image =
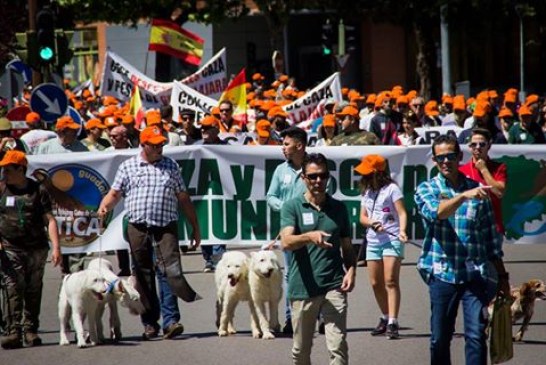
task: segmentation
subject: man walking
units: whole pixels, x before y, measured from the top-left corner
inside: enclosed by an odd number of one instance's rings
[[[350,224],[347,210],[344,204],[326,193],[326,188],[329,177],[326,158],[321,154],[310,154],[303,160],[301,177],[306,187],[305,193],[286,202],[281,209],[281,242],[284,249],[293,253],[290,263],[287,296],[289,298],[292,311],[292,323],[294,331],[292,353],[294,364],[311,364],[310,358],[317,315],[321,312],[325,325],[325,336],[331,364],[349,364],[348,347],[346,339],[347,303],[347,294],[354,288],[356,271],[356,261],[350,240]]]
[[[103,199],[97,211],[102,218],[124,197],[128,221],[127,233],[138,283],[147,311],[140,316],[144,327],[143,339],[158,337],[159,327],[160,304],[156,292],[154,267],[158,273],[161,301],[161,312],[163,316],[163,328],[164,338],[171,338],[182,333],[185,328],[179,323],[180,317],[176,295],[189,302],[196,300],[198,296],[191,288],[183,276],[178,243],[178,204],[182,209],[185,216],[192,228],[190,244],[200,245],[201,237],[195,210],[180,174],[179,168],[175,161],[162,155],[162,150],[167,139],[157,126],[145,128],[140,134],[141,152],[120,165],[111,189]]]
[[[466,364],[487,364],[487,337],[485,332],[487,321],[487,308],[490,297],[487,288],[487,281],[496,274],[490,271],[498,271],[498,293],[505,296],[510,295],[510,287],[502,259],[502,237],[496,229],[491,203],[488,192],[490,187],[481,185],[459,173],[459,163],[462,158],[460,147],[455,137],[440,134],[434,141],[432,146],[433,160],[440,172],[437,176],[420,184],[417,189],[415,199],[419,211],[423,218],[426,231],[421,255],[416,266],[429,287],[431,306],[431,364],[450,364],[450,345],[454,330],[459,303],[462,302],[464,319]],[[493,264],[496,270],[489,269],[489,261]]]

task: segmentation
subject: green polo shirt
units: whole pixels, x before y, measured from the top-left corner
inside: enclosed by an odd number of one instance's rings
[[[292,252],[292,259],[289,268],[287,298],[297,300],[306,299],[325,294],[329,291],[340,287],[345,273],[340,248],[341,238],[350,237],[350,224],[347,209],[343,203],[332,198],[328,195],[320,211],[309,204],[303,194],[286,202],[281,209],[281,229],[290,226],[295,228],[294,234],[298,235],[312,231],[321,230],[332,235],[326,240],[334,246],[328,250],[311,243]]]

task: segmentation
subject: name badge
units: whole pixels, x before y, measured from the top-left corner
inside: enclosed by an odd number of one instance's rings
[[[287,174],[283,176],[285,177],[284,178],[283,180],[284,184],[290,184],[291,180],[292,180],[292,176]]]
[[[14,207],[15,205],[15,197],[11,196],[10,196],[6,198],[6,206],[9,207]]]
[[[313,225],[314,223],[314,218],[313,213],[302,213],[302,218],[304,226],[305,225]]]

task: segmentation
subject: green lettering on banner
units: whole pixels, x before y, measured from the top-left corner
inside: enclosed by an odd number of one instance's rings
[[[267,192],[271,183],[272,177],[276,167],[284,162],[284,160],[274,159],[266,159],[264,164],[265,170],[265,187],[264,191]]]
[[[239,166],[231,165],[230,167],[234,182],[236,191],[236,195],[234,197],[235,200],[245,200],[250,197],[252,189],[252,184],[254,176],[254,165],[249,165]],[[240,171],[244,168],[243,172]]]
[[[202,239],[205,240],[209,239],[209,232],[208,230],[209,222],[208,200],[194,200],[193,202],[196,212],[196,214],[200,229]],[[189,237],[192,230],[190,225],[185,218],[184,214],[180,214],[178,222],[178,238],[183,241],[187,239],[186,237]]]
[[[337,180],[333,175],[332,177],[332,172],[337,170],[336,162],[332,160],[327,160],[327,164],[328,170],[330,173],[330,178],[328,182],[329,187],[328,187],[327,191],[332,193],[333,195],[336,191],[338,185]]]
[[[213,237],[222,240],[230,240],[236,237],[238,226],[238,215],[237,208],[239,203],[235,200],[212,200],[212,229]]]
[[[354,168],[360,161],[356,159],[349,159],[341,162],[340,167],[340,175],[339,180],[340,190],[343,195],[351,197],[360,195],[360,192],[358,184],[358,180],[353,179],[355,175],[353,171]]]
[[[351,239],[359,240],[359,239],[363,238],[364,233],[364,229],[360,222],[360,213],[361,201],[356,201],[351,200],[347,201],[343,201],[346,207],[348,212],[350,225],[351,229]]]
[[[220,176],[219,168],[217,160],[213,159],[202,159],[199,170],[199,174],[197,190],[197,195],[206,195],[210,187],[212,195],[223,195],[223,191],[222,184]]]
[[[241,240],[249,240],[253,238],[252,233],[254,234],[256,239],[260,240],[264,240],[268,239],[267,222],[267,205],[266,201],[255,201],[256,209],[255,209],[252,201],[245,201],[241,202],[241,211],[242,215],[241,226]]]
[[[190,188],[189,185],[191,181],[193,174],[194,173],[196,164],[195,165],[195,160],[178,160],[176,161],[180,168],[181,176],[187,188],[187,191],[189,195],[195,195],[196,191],[196,189],[194,188]]]
[[[418,211],[414,200],[414,196],[416,188],[419,184],[427,179],[427,169],[425,165],[415,165],[411,166],[404,166],[403,177],[403,184],[402,186],[404,198],[404,203],[406,207],[408,218],[408,229],[407,231],[408,237],[413,237],[416,239],[422,239],[424,236],[424,229],[421,216]]]
[[[272,239],[276,237],[280,232],[280,212],[269,209],[270,214],[269,227],[270,232]]]

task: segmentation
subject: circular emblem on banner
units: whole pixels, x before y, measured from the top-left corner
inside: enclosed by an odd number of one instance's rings
[[[97,210],[102,199],[108,192],[110,188],[108,183],[100,173],[87,166],[76,164],[65,164],[56,166],[48,171],[41,169],[36,170],[33,174],[37,179],[43,183],[51,196],[53,208],[53,214],[56,218],[60,233],[60,244],[65,247],[78,247],[86,245],[97,237],[101,229],[101,223],[97,214]],[[103,224],[105,228],[111,218],[111,213]]]

